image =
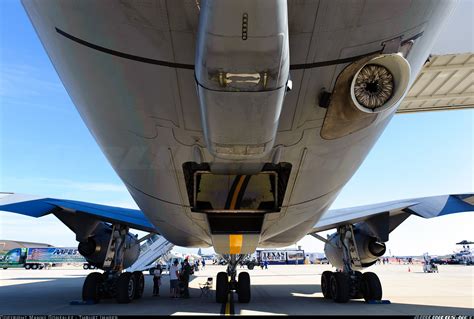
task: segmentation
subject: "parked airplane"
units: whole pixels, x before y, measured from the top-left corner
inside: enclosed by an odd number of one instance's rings
[[[226,302],[229,290],[236,290],[241,303],[251,300],[250,275],[236,270],[239,260],[257,249],[289,246],[306,235],[333,228],[338,231],[325,240],[328,260],[342,272],[323,273],[321,285],[324,296],[343,303],[352,298],[382,299],[382,289],[378,277],[372,272],[361,273],[357,270],[372,265],[384,252],[389,233],[412,214],[427,218],[474,209],[474,194],[420,198],[341,210],[327,211],[340,191],[359,167],[396,112],[473,107],[469,81],[460,76],[446,77],[446,72],[457,72],[463,65],[472,66],[473,54],[433,57],[425,66],[437,70],[417,81],[439,31],[455,5],[455,1],[335,1],[255,0],[85,1],[23,0],[23,4],[52,62],[77,109],[102,150],[138,205],[141,211],[51,198],[26,198],[12,193],[3,197],[0,209],[38,217],[52,212],[76,233],[80,251],[90,263],[105,270],[105,274],[93,273],[85,279],[82,298],[97,300],[109,294],[125,304],[143,293],[143,274],[123,272],[138,256],[138,239],[128,233],[130,228],[159,233],[176,245],[190,247],[212,247],[227,258],[229,269],[216,275],[216,302]],[[426,90],[435,79],[437,83],[428,96],[415,94]],[[442,96],[434,93],[443,83],[448,86]],[[408,92],[410,87],[417,90],[412,97]],[[441,101],[435,104],[424,103],[431,100]]]

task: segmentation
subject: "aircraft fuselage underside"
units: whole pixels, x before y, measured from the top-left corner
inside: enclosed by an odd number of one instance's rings
[[[391,119],[402,98],[425,62],[442,23],[453,8],[453,2],[413,1],[222,1],[99,1],[61,2],[53,0],[23,0],[24,5],[62,81],[87,126],[138,205],[164,237],[176,245],[192,247],[214,246],[218,253],[233,254],[253,252],[256,247],[279,247],[291,245],[308,233],[358,168]],[[366,82],[372,69],[383,82]]]

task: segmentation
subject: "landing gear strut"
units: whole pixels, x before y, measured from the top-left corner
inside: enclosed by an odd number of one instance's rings
[[[332,299],[338,303],[345,303],[352,299],[359,299],[363,298],[367,301],[372,300],[382,300],[382,289],[380,281],[377,275],[371,272],[362,273],[358,271],[353,270],[352,266],[361,267],[361,263],[355,242],[353,230],[351,225],[339,226],[337,231],[340,238],[340,242],[342,246],[343,256],[343,261],[344,265],[341,271],[336,272],[324,271],[321,277],[321,289],[325,299]]]
[[[238,263],[244,258],[244,255],[239,255],[239,256],[232,254],[229,258],[227,272],[219,272],[217,276],[216,283],[216,303],[224,303],[227,301],[228,295],[230,291],[236,291],[238,295],[238,299],[240,303],[249,303],[251,298],[251,286],[250,277],[247,272],[240,272],[237,278],[237,271],[236,271]]]
[[[132,272],[122,272],[123,266],[123,258],[125,250],[125,237],[128,233],[128,228],[120,225],[114,225],[105,260],[101,268],[107,270],[103,273],[95,272],[90,273],[86,278],[83,285],[82,298],[85,301],[91,301],[97,304],[101,299],[114,297],[118,303],[130,303],[132,300],[141,298],[144,291],[144,277],[142,273],[138,271]]]

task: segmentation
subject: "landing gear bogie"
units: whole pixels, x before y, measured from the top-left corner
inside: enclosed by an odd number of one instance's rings
[[[331,237],[337,241],[326,241],[326,245],[329,245],[342,252],[339,256],[342,260],[338,267],[340,269],[336,272],[324,271],[321,277],[321,291],[325,299],[332,299],[338,303],[345,303],[352,299],[378,300],[382,300],[382,289],[380,281],[375,273],[369,272],[363,274],[355,269],[367,267],[369,264],[363,262],[360,256],[356,242],[357,238],[356,234],[352,225],[342,225],[337,228],[337,233]],[[383,254],[385,250],[385,246],[381,244],[384,249],[378,252]],[[374,256],[377,254],[371,252]]]
[[[84,301],[91,301],[94,303],[98,303],[101,299],[108,298],[115,298],[118,303],[129,303],[136,299],[143,297],[144,287],[144,277],[142,273],[137,271],[132,273],[128,272],[124,272],[120,274],[112,274],[107,272],[103,273],[95,272],[91,273],[87,276],[83,286],[82,297]]]
[[[380,281],[378,277],[375,273],[369,272],[363,274],[357,271],[353,271],[349,273],[343,272],[336,272],[324,271],[321,277],[321,290],[325,299],[331,299],[338,303],[345,303],[352,299],[364,299],[365,301],[374,300],[382,300],[382,289]]]

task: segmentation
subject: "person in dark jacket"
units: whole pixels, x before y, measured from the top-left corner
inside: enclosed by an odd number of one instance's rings
[[[159,296],[159,287],[161,284],[161,279],[162,269],[161,264],[158,264],[156,268],[154,269],[153,274],[153,296]]]
[[[188,259],[185,259],[183,265],[181,274],[181,279],[184,287],[183,292],[183,296],[184,298],[188,298],[190,297],[189,292],[189,281],[191,273],[191,266],[189,263]]]

